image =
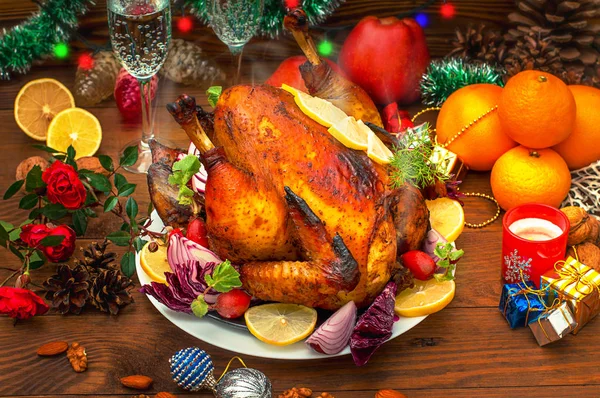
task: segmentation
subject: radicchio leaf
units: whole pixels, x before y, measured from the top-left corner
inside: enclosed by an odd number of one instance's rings
[[[365,365],[376,350],[391,337],[394,320],[394,310],[397,285],[393,282],[389,282],[383,291],[374,301],[364,314],[360,317],[353,331],[350,341],[350,347],[354,362],[358,366]]]

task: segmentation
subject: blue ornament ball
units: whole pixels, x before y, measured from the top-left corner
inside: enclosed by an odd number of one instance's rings
[[[191,347],[181,350],[174,354],[169,360],[171,373],[173,381],[178,384],[181,388],[191,391],[208,390],[212,390],[216,383],[213,375],[214,367],[211,357],[205,351],[195,347]]]
[[[224,374],[221,379],[217,384],[215,388],[215,392],[216,398],[272,398],[272,390],[271,383],[267,377],[261,372],[255,369],[247,368],[238,368]]]

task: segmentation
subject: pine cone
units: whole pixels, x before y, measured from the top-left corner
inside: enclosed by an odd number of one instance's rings
[[[509,54],[505,62],[505,67],[507,71],[507,77],[512,76],[524,70],[531,70],[533,69],[551,73],[560,77],[564,71],[564,67],[559,56],[559,50],[555,47],[550,39],[534,32],[530,32],[519,41],[509,50]]]
[[[95,275],[99,273],[102,270],[119,269],[119,265],[115,262],[116,258],[116,253],[112,252],[106,252],[109,242],[105,239],[102,243],[92,242],[86,249],[80,248],[83,253],[83,260],[75,259],[75,264],[80,265],[87,269],[90,274]]]
[[[45,298],[51,302],[51,307],[56,309],[59,313],[64,314],[70,312],[75,314],[79,314],[85,305],[89,295],[89,275],[85,268],[78,266],[71,268],[67,265],[60,265],[57,269],[57,274],[48,278],[43,284],[46,291]]]
[[[112,51],[101,51],[93,56],[93,67],[89,69],[78,67],[75,78],[75,86],[73,92],[75,98],[78,106],[92,106],[111,96],[112,95],[117,75],[120,69],[120,65]]]
[[[468,60],[486,62],[492,64],[502,65],[507,54],[504,39],[498,31],[485,30],[485,24],[481,24],[475,29],[471,24],[467,27],[464,33],[457,27],[455,32],[456,36],[451,42],[455,48],[446,57],[453,57],[458,56]]]
[[[168,56],[160,72],[169,79],[177,83],[181,83],[198,87],[203,87],[209,85],[216,80],[224,79],[225,75],[218,67],[215,63],[205,59],[202,49],[197,45],[191,42],[180,39],[173,39],[169,46]]]
[[[529,36],[538,34],[548,38],[553,45],[557,47],[560,59],[563,63],[563,67],[558,75],[571,74],[570,79],[574,76],[572,71],[582,75],[581,83],[590,85],[594,85],[598,80],[597,73],[594,69],[600,61],[600,37],[598,33],[600,29],[600,0],[515,0],[519,11],[510,14],[508,18],[513,27],[505,35],[505,39],[509,42],[522,42]]]
[[[130,293],[133,283],[129,278],[125,276],[118,270],[109,269],[111,270],[101,270],[98,276],[94,277],[90,290],[92,304],[101,311],[116,315],[119,311],[119,309],[134,301]]]

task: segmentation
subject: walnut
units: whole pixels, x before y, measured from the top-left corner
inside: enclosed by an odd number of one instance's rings
[[[24,160],[17,166],[16,173],[16,180],[23,180],[32,168],[38,164],[43,172],[49,165],[49,161],[39,156],[34,156],[28,158]]]
[[[574,258],[578,258],[580,262],[592,268],[598,272],[600,272],[600,248],[591,242],[584,242],[584,243],[574,246],[568,248],[567,252],[567,256],[570,256]]]
[[[334,396],[326,392],[323,392],[322,394],[317,397],[318,398],[335,398]]]
[[[294,388],[288,390],[279,395],[278,398],[308,398],[312,397],[312,390],[311,390],[307,388],[298,388],[294,387]]]
[[[99,160],[99,158],[91,156],[84,157],[77,159],[76,163],[79,169],[84,169],[92,171],[96,173],[103,174],[107,176],[109,175],[109,172],[103,168]]]
[[[136,395],[132,397],[134,398],[150,398],[149,396],[144,394],[139,394],[141,395]]]
[[[594,241],[597,239],[598,231],[598,222],[594,217],[589,215],[584,209],[576,206],[568,206],[560,209],[567,217],[570,223],[570,227],[567,244],[570,246],[579,244],[589,240]]]
[[[71,345],[67,351],[67,356],[75,372],[84,372],[87,368],[87,363],[88,361],[86,352],[84,347],[75,342],[71,344]]]

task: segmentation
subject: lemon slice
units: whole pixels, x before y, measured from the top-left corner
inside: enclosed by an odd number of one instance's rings
[[[281,88],[286,91],[293,95],[294,97],[298,95],[299,90],[293,87],[286,84],[282,84]]]
[[[384,165],[389,164],[393,155],[393,154],[385,145],[375,134],[372,130],[369,129],[368,134],[368,143],[367,154],[370,159],[379,164]]]
[[[347,117],[346,113],[334,105],[330,102],[320,98],[312,96],[297,90],[294,98],[296,103],[303,113],[320,124],[326,127],[330,127],[333,125],[337,124]]]
[[[56,80],[47,78],[32,81],[23,86],[17,95],[14,105],[14,114],[15,120],[19,127],[29,136],[37,140],[43,141],[46,139],[48,127],[52,119],[61,111],[75,106],[75,102],[71,93],[63,84]]]
[[[465,218],[463,208],[459,202],[446,197],[433,200],[427,200],[426,203],[430,213],[430,221],[432,228],[439,232],[444,238],[450,242],[455,241],[462,232],[464,228]]]
[[[406,289],[397,295],[395,305],[395,311],[399,316],[410,317],[415,317],[428,315],[439,311],[446,307],[453,299],[455,294],[455,283],[453,280],[441,282],[437,282],[434,278],[426,281],[414,280],[415,286],[410,289]]]
[[[152,252],[148,249],[150,242],[148,242],[142,249],[140,252],[140,264],[145,273],[155,282],[166,283],[165,272],[173,272],[167,260],[167,245],[158,245],[158,251]]]
[[[348,116],[332,126],[328,130],[330,134],[347,147],[358,150],[366,150],[368,137],[366,132],[360,127],[359,123],[363,123],[360,121],[356,121],[354,117]]]
[[[47,141],[48,146],[57,150],[65,152],[71,144],[76,149],[76,158],[94,155],[99,148],[102,138],[102,131],[101,126],[97,118],[89,112],[80,108],[70,108],[62,111],[53,118],[48,128]]]
[[[245,318],[246,324],[250,332],[258,339],[266,343],[274,345],[283,346],[295,343],[309,336],[313,331],[315,327],[317,319],[317,312],[312,308],[294,304],[273,303],[252,307],[245,312]]]

